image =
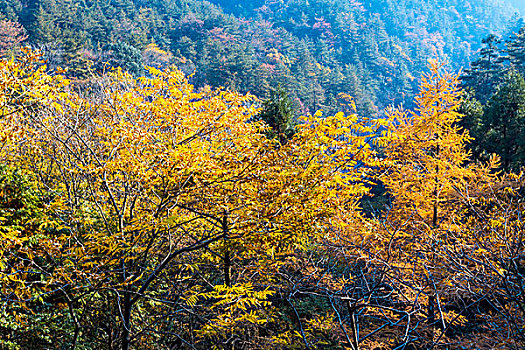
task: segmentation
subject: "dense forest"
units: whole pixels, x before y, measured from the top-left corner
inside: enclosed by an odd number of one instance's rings
[[[525,348],[525,223],[525,172],[525,24],[518,14],[520,2],[490,0],[371,0],[207,1],[185,0],[0,0],[0,349],[18,350],[77,349],[263,350],[518,349]]]
[[[242,1],[218,0],[211,2],[192,0],[49,0],[1,0],[0,5],[0,18],[20,23],[28,36],[27,42],[45,51],[49,67],[69,67],[68,75],[84,79],[89,77],[93,70],[100,71],[112,66],[121,66],[136,75],[143,74],[143,64],[162,68],[174,63],[188,75],[192,74],[190,82],[199,87],[207,84],[215,87],[222,86],[245,93],[249,92],[261,98],[267,98],[273,89],[280,85],[289,93],[297,115],[312,113],[319,109],[335,114],[345,102],[338,94],[347,93],[354,97],[359,112],[368,116],[377,116],[386,106],[403,104],[410,108],[417,89],[417,80],[426,67],[426,61],[434,52],[450,61],[455,69],[467,64],[479,46],[480,39],[491,33],[503,34],[517,27],[512,19],[517,9],[499,0],[396,0],[343,1],[339,0]]]

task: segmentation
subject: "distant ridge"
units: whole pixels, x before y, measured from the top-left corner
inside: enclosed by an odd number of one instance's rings
[[[289,93],[297,114],[307,114],[322,109],[329,113],[346,108],[346,100],[340,98],[342,92],[355,98],[359,114],[377,116],[388,105],[402,105],[409,107],[417,90],[418,78],[426,69],[427,59],[436,55],[449,61],[451,70],[459,70],[470,62],[481,45],[481,40],[490,33],[503,34],[517,10],[507,1],[513,1],[522,7],[521,0],[341,0],[256,0],[252,1],[226,0],[199,1],[195,0],[62,0],[0,1],[0,18],[20,22],[28,32],[28,43],[45,51],[50,67],[67,66],[69,75],[81,79],[89,78],[90,70],[100,71],[119,65],[135,75],[143,74],[143,64],[164,67],[174,64],[191,76],[191,82],[198,86],[220,86],[254,94],[262,98],[270,97],[270,91],[280,85]]]

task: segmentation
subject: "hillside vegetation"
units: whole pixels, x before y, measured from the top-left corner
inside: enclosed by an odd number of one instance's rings
[[[240,1],[130,0],[0,0],[0,350],[96,349],[119,350],[350,350],[525,349],[525,84],[525,24],[507,3],[493,0],[474,1],[372,0],[367,2],[326,0]]]
[[[0,17],[21,23],[27,32],[27,42],[44,50],[51,67],[68,66],[68,75],[85,79],[94,71],[100,71],[110,66],[120,66],[135,74],[143,74],[142,64],[164,67],[174,63],[187,74],[195,73],[189,80],[196,85],[223,86],[265,98],[280,84],[290,94],[297,114],[313,113],[320,108],[334,112],[347,102],[339,97],[339,92],[354,96],[359,112],[373,116],[390,104],[411,106],[417,85],[417,78],[424,70],[428,58],[436,54],[452,62],[455,69],[465,65],[479,47],[480,39],[492,32],[503,33],[515,11],[509,4],[494,0],[463,1],[377,0],[359,2],[355,0],[220,1],[172,0],[36,0],[25,2],[18,0],[3,0],[0,4]]]
[[[96,79],[89,89],[79,89],[58,72],[47,74],[38,55],[28,52],[16,61],[0,60],[0,233],[3,239],[0,248],[0,346],[7,349],[262,349],[425,349],[444,346],[460,349],[517,349],[525,344],[522,279],[524,269],[523,174],[497,175],[498,157],[494,155],[487,164],[472,163],[466,150],[470,136],[458,127],[461,98],[458,77],[447,72],[439,61],[434,60],[423,77],[414,112],[388,109],[386,117],[372,120],[351,113],[322,117],[320,113],[300,119],[291,136],[273,137],[269,125],[257,119],[252,96],[208,88],[196,91],[180,71],[149,70],[149,78],[135,78],[119,70]],[[362,210],[374,184],[382,183],[388,203],[374,212]]]

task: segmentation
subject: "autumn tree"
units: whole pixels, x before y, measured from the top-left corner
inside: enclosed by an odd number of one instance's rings
[[[476,188],[480,178],[488,177],[488,168],[468,165],[469,155],[465,147],[470,138],[467,132],[456,126],[461,117],[458,112],[460,105],[460,91],[458,87],[458,77],[444,70],[444,65],[438,61],[430,61],[430,72],[423,76],[419,94],[416,99],[416,110],[412,112],[396,110],[389,113],[394,124],[392,134],[393,140],[384,148],[391,165],[382,179],[393,199],[392,207],[387,211],[386,221],[383,225],[385,238],[389,243],[383,249],[388,258],[399,268],[398,272],[406,270],[413,282],[419,285],[423,294],[419,298],[420,302],[426,304],[424,311],[419,315],[425,317],[428,328],[427,341],[434,343],[434,329],[446,329],[448,317],[444,302],[448,297],[447,292],[451,271],[444,267],[445,256],[442,252],[444,247],[453,246],[463,239],[465,232],[461,224],[461,214],[463,209],[458,199],[460,192],[470,188]]]
[[[0,56],[4,56],[11,50],[27,39],[26,31],[20,23],[15,22],[7,20],[0,20]]]
[[[55,237],[47,242],[57,250],[50,264],[37,272],[50,278],[44,289],[34,292],[66,314],[73,336],[56,340],[65,345],[96,344],[123,349],[190,344],[195,347],[232,349],[237,342],[272,344],[273,332],[254,339],[253,332],[276,319],[275,311],[267,300],[278,291],[279,270],[287,263],[287,257],[306,251],[309,246],[329,234],[331,224],[344,212],[355,212],[359,198],[369,190],[362,182],[365,172],[378,164],[374,150],[365,143],[367,126],[353,116],[347,118],[342,114],[326,118],[316,115],[304,119],[294,137],[282,148],[266,137],[267,127],[253,119],[257,111],[253,106],[253,97],[226,91],[207,89],[196,92],[179,71],[150,70],[151,77],[135,79],[119,70],[102,78],[92,95],[77,95],[60,75],[51,76],[23,61],[3,64],[4,73],[14,69],[29,69],[27,80],[15,82],[33,92],[26,107],[8,106],[13,118],[3,118],[4,130],[23,131],[23,135],[6,137],[1,158],[24,171],[41,192],[50,193],[42,199],[53,220]],[[22,290],[31,283],[20,274],[19,290],[6,286],[5,296],[10,293],[17,297],[8,304],[24,304]],[[30,86],[42,78],[43,95]],[[9,99],[10,81],[6,80],[4,98]],[[37,259],[36,251],[28,260]]]
[[[159,69],[166,69],[170,65],[170,61],[173,56],[169,53],[160,49],[155,43],[151,43],[143,50],[142,55],[142,60],[146,66],[150,66]]]
[[[40,55],[26,51],[25,57],[0,62],[0,230],[3,239],[0,251],[1,345],[17,348],[81,347],[117,349],[253,349],[392,348],[454,346],[489,348],[518,348],[523,346],[523,250],[522,199],[523,175],[496,176],[497,157],[485,165],[471,164],[466,146],[471,136],[459,126],[461,97],[456,76],[448,72],[440,61],[431,61],[412,111],[389,109],[386,118],[368,120],[350,112],[324,117],[321,112],[301,117],[285,143],[268,136],[273,125],[260,121],[259,103],[254,96],[208,87],[196,90],[179,70],[149,68],[147,77],[137,78],[118,68],[100,77],[81,92],[58,71],[49,75]],[[383,213],[364,214],[361,201],[377,183],[384,184],[387,194]],[[489,340],[480,329],[489,331]],[[274,121],[287,121],[280,115]]]
[[[523,173],[510,173],[494,179],[490,183],[486,183],[482,191],[462,191],[460,197],[463,205],[468,208],[464,220],[464,241],[454,249],[447,247],[448,269],[455,272],[450,275],[450,284],[456,288],[456,296],[463,300],[458,306],[458,318],[463,318],[463,322],[472,322],[482,321],[483,330],[470,335],[464,342],[464,347],[514,349],[523,347],[525,343],[525,335],[524,331],[525,319],[522,279],[525,262],[523,258],[524,242],[522,233],[524,228],[521,218],[523,214]],[[452,323],[448,328],[453,328]]]
[[[25,171],[11,157],[15,140],[22,142],[26,139],[29,128],[29,116],[37,111],[47,102],[49,90],[58,91],[64,80],[59,76],[52,77],[46,74],[39,55],[29,52],[23,62],[13,61],[3,61],[0,76],[0,164],[0,233],[2,237],[2,244],[0,250],[0,278],[1,282],[0,297],[6,307],[2,310],[1,339],[0,343],[3,348],[41,348],[49,345],[52,340],[69,341],[76,335],[72,314],[72,301],[61,283],[56,281],[54,273],[62,243],[60,230],[55,229],[59,226],[51,212],[53,207],[48,200],[50,194],[43,188],[39,187],[29,173]],[[49,307],[47,295],[53,294],[61,299],[62,306]],[[45,325],[45,319],[53,326],[53,331]]]

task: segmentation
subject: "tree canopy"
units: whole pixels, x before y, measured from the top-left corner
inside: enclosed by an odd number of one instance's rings
[[[24,29],[28,37],[25,43],[44,50],[49,67],[69,67],[68,76],[85,80],[94,72],[119,66],[140,75],[144,64],[157,66],[150,60],[152,44],[165,52],[170,64],[175,64],[188,75],[193,74],[190,81],[197,86],[227,87],[245,93],[251,93],[262,99],[268,98],[272,87],[280,85],[289,92],[296,116],[322,109],[333,115],[341,109],[340,92],[354,96],[358,112],[368,116],[378,116],[386,106],[403,104],[409,108],[417,91],[417,78],[425,69],[427,59],[436,53],[449,59],[456,69],[467,63],[479,46],[479,39],[491,32],[503,34],[515,10],[509,3],[490,0],[467,1],[379,0],[365,1],[320,0],[254,1],[246,2],[217,0],[210,2],[198,0],[166,0],[160,1],[126,0],[119,1],[41,0],[28,1],[12,0],[0,2],[0,16]]]
[[[458,127],[461,98],[458,76],[447,72],[440,60],[431,61],[428,73],[423,76],[413,112],[389,109],[384,119],[368,119],[349,112],[323,117],[321,112],[301,118],[286,141],[268,135],[272,127],[261,118],[254,96],[213,88],[195,89],[180,70],[148,68],[148,76],[136,78],[119,68],[80,88],[58,71],[49,75],[40,55],[27,50],[20,58],[0,61],[1,140],[0,233],[3,238],[0,254],[1,345],[13,349],[61,347],[124,349],[287,349],[433,347],[449,344],[459,347],[514,348],[524,345],[520,286],[522,266],[522,176],[510,173],[499,178],[493,171],[499,164],[496,156],[486,165],[471,163],[466,147],[471,137]],[[378,183],[384,184],[389,200],[378,215],[367,215],[361,208],[362,199]],[[278,89],[269,105],[286,112],[286,98]],[[508,80],[519,83],[517,73]]]

